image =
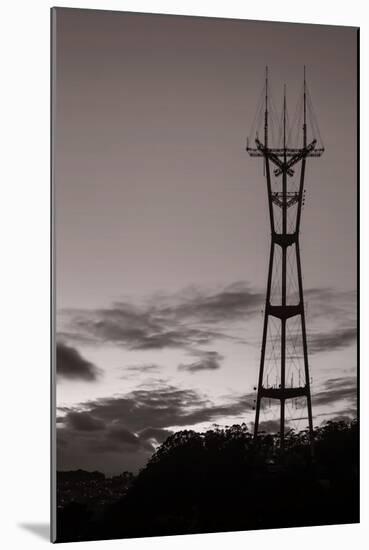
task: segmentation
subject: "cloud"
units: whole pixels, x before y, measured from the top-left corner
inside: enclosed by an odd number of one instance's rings
[[[221,362],[224,358],[221,354],[215,351],[194,351],[193,354],[199,358],[197,361],[187,364],[181,364],[178,366],[178,370],[187,371],[193,373],[200,371],[211,370],[216,370],[220,368]]]
[[[325,382],[322,390],[312,395],[312,401],[313,407],[320,406],[332,405],[340,401],[344,400],[348,401],[351,407],[356,407],[357,395],[357,382],[355,377],[344,377],[340,378],[333,378],[329,379]]]
[[[155,372],[155,373],[160,371],[160,366],[156,364],[143,364],[139,365],[131,365],[126,367],[126,370],[131,372],[138,373],[150,373]]]
[[[253,315],[258,312],[263,298],[263,293],[252,291],[245,283],[238,282],[224,287],[219,291],[206,291],[202,289],[184,291],[173,296],[154,296],[139,306],[123,301],[114,303],[111,307],[92,310],[62,310],[60,317],[60,336],[68,341],[73,341],[98,345],[111,344],[124,347],[131,350],[142,350],[172,348],[192,348],[198,345],[205,345],[219,338],[230,338],[223,330],[214,330],[216,324],[238,320],[246,315]]]
[[[221,417],[238,414],[250,408],[246,395],[227,403],[216,405],[192,389],[183,389],[170,385],[160,385],[135,390],[125,396],[107,398],[87,403],[85,405],[93,416],[100,418],[107,422],[124,422],[130,430],[138,431],[147,427],[156,428],[167,428],[173,426],[184,426],[213,421]]]
[[[342,422],[349,423],[353,420],[353,416],[351,416],[343,414],[338,414],[340,415],[331,416],[333,417],[328,420],[324,421],[323,424],[325,424],[329,422]]]
[[[317,318],[332,319],[335,321],[341,318],[352,320],[356,319],[356,314],[357,292],[354,290],[340,290],[324,287],[322,288],[312,288],[304,290],[304,299],[308,306],[308,312],[311,317],[315,319]]]
[[[345,417],[352,419],[357,417],[357,408],[355,408],[349,405],[349,406],[343,409],[338,411],[336,409],[333,413],[332,411],[320,413],[313,416],[317,417],[315,418],[326,417],[330,417],[330,420]]]
[[[60,414],[62,421],[57,431],[58,451],[58,469],[79,468],[100,468],[104,471],[117,472],[129,469],[136,471],[143,466],[154,451],[156,446],[165,440],[173,432],[172,427],[193,426],[200,423],[213,423],[217,420],[232,416],[243,415],[252,409],[252,395],[237,396],[223,403],[215,404],[192,389],[184,389],[169,385],[162,384],[136,390],[128,394],[90,401],[69,409],[64,407]],[[101,458],[105,452],[105,464]]]
[[[204,328],[197,328],[176,323],[164,317],[157,317],[151,310],[142,310],[132,311],[132,307],[124,304],[115,304],[111,308],[80,312],[75,316],[70,312],[71,319],[67,329],[61,332],[60,336],[68,340],[97,345],[110,344],[124,347],[131,350],[147,350],[169,348],[181,348],[208,343],[220,335]]]
[[[94,381],[98,378],[100,371],[94,364],[84,359],[78,351],[78,350],[59,341],[56,346],[56,367],[57,375],[64,378],[73,379],[79,379],[87,381]]]
[[[142,363],[144,364],[140,364],[125,366],[120,369],[122,373],[119,378],[123,379],[138,380],[138,377],[142,376],[151,375],[155,375],[161,371],[161,367],[159,365],[150,363],[148,364]]]
[[[105,425],[103,421],[86,412],[78,412],[70,411],[66,418],[69,427],[74,430],[89,431],[94,431],[104,429]],[[61,420],[64,422],[64,419]]]
[[[342,349],[356,342],[357,336],[357,331],[356,327],[350,327],[348,328],[336,328],[329,332],[325,332],[318,334],[311,335],[309,338],[309,353],[317,353]]]
[[[109,430],[107,434],[107,438],[116,442],[136,446],[140,446],[140,440],[138,436],[127,429],[121,426],[117,425],[113,425]]]
[[[238,281],[226,286],[221,290],[217,292],[194,290],[187,295],[183,296],[180,302],[169,307],[161,309],[174,316],[181,318],[191,318],[203,322],[212,324],[227,321],[233,321],[259,312],[261,305],[265,298],[265,293],[251,290],[248,284],[242,281]]]
[[[308,350],[310,354],[339,350],[349,346],[356,342],[357,334],[357,291],[342,291],[329,288],[314,288],[306,290],[304,294],[307,314],[307,322],[310,329],[308,332]]]

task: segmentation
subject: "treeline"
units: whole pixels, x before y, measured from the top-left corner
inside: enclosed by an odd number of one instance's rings
[[[57,471],[57,483],[58,485],[69,482],[79,482],[81,481],[86,482],[97,481],[101,481],[105,480],[105,474],[101,472],[97,471],[92,472],[80,469],[76,470],[68,471]]]
[[[57,484],[61,484],[69,482],[84,482],[103,481],[111,479],[116,480],[131,481],[134,476],[131,472],[125,471],[121,474],[114,476],[110,477],[106,477],[105,474],[99,471],[88,471],[79,469],[77,470],[61,471],[57,471]]]
[[[89,515],[87,509],[80,510],[80,521],[74,521],[73,527],[63,520],[63,514],[58,517],[59,541],[110,538],[120,538],[274,528],[358,522],[359,518],[358,423],[330,422],[315,430],[314,460],[311,456],[308,433],[289,431],[286,436],[285,453],[280,455],[277,435],[261,434],[256,445],[246,425],[235,425],[224,429],[215,427],[204,433],[187,430],[175,433],[161,445],[146,466],[133,481],[126,495],[118,502],[105,506],[101,517]]]

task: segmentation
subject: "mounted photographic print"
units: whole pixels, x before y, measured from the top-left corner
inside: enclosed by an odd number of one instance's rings
[[[359,434],[357,404],[358,353],[357,348],[358,28],[349,27],[52,8],[52,176],[53,216],[52,466],[52,540],[58,542],[144,537],[351,523],[359,522]]]

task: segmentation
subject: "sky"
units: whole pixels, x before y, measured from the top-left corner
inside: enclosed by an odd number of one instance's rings
[[[58,469],[98,469],[108,474],[141,469],[160,443],[173,431],[191,428],[198,430],[244,422],[252,429],[254,416],[253,403],[258,375],[270,238],[266,188],[261,160],[248,157],[245,147],[263,85],[265,65],[269,67],[271,94],[279,108],[286,82],[289,108],[292,114],[301,87],[304,64],[325,148],[323,157],[307,161],[305,202],[300,236],[314,420],[315,426],[332,418],[356,417],[356,184],[356,28],[126,13],[58,8],[54,12],[54,162],[56,265]],[[297,402],[289,409],[289,427],[306,428],[306,410]],[[265,429],[276,429],[276,411],[270,406],[260,416]]]

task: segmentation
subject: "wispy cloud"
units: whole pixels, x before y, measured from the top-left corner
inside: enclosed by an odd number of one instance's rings
[[[263,297],[263,293],[253,291],[242,282],[237,282],[215,291],[200,289],[188,289],[172,296],[156,295],[147,300],[145,304],[137,305],[122,301],[114,303],[111,307],[92,310],[63,310],[59,333],[66,340],[97,345],[110,344],[121,346],[131,350],[144,350],[170,348],[191,348],[195,346],[206,345],[219,338],[231,338],[217,325],[235,321],[247,316],[252,316],[258,311]]]
[[[150,373],[156,373],[160,371],[161,369],[159,365],[155,364],[143,364],[139,365],[130,365],[124,368],[128,371],[135,373],[145,373],[143,374]]]
[[[214,324],[237,320],[252,315],[259,312],[264,299],[264,292],[252,290],[249,285],[242,281],[238,281],[224,287],[218,291],[204,291],[204,289],[192,289],[182,295],[182,299],[173,304],[161,308],[161,312],[180,319],[193,319],[205,323]]]
[[[215,351],[193,351],[193,355],[198,358],[196,361],[190,363],[182,364],[178,365],[178,370],[186,371],[192,373],[208,370],[216,370],[221,367],[221,363],[224,358],[224,356],[219,353]]]
[[[330,319],[332,320],[343,319],[352,321],[356,319],[356,310],[357,292],[354,290],[339,290],[327,287],[321,288],[312,288],[304,290],[304,298],[307,305],[308,311],[313,319],[322,318],[326,320]]]
[[[313,406],[320,406],[333,405],[344,400],[348,402],[350,408],[355,408],[357,399],[357,382],[355,377],[349,376],[351,377],[331,378],[326,381],[321,391],[313,394],[312,397]]]
[[[357,334],[356,326],[352,327],[342,328],[341,327],[333,328],[328,331],[311,334],[308,340],[310,353],[314,353],[327,352],[344,348],[356,342]]]
[[[152,310],[139,309],[133,312],[131,305],[126,308],[124,304],[115,304],[111,308],[79,312],[74,316],[73,311],[69,311],[70,321],[66,329],[61,332],[61,336],[72,341],[96,345],[110,344],[124,347],[131,350],[150,350],[168,348],[184,348],[190,346],[207,344],[214,339],[223,336],[205,328],[198,328],[174,322],[164,317],[158,317]]]

